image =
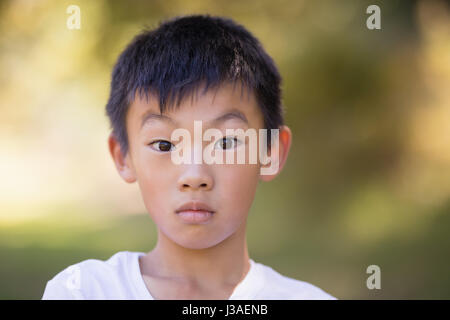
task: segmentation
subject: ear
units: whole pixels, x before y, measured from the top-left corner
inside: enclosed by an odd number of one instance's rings
[[[126,182],[131,183],[135,182],[137,180],[135,171],[131,159],[129,150],[125,156],[124,156],[120,147],[119,143],[112,132],[109,136],[108,141],[109,150],[114,162],[117,169],[120,175]]]
[[[279,132],[278,139],[274,139],[270,149],[269,156],[269,163],[261,166],[261,168],[266,168],[267,171],[271,173],[265,175],[261,169],[260,179],[267,182],[272,180],[280,173],[284,166],[286,162],[290,148],[292,139],[292,134],[290,128],[284,125],[279,128]],[[269,168],[276,168],[270,171]]]

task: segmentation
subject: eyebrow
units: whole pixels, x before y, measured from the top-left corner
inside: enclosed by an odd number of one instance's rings
[[[151,112],[152,111],[147,111],[142,117],[141,125],[141,129],[148,121],[154,120],[158,120],[167,122],[174,123],[174,121],[170,118],[164,115],[159,114]]]
[[[229,120],[234,119],[239,120],[243,122],[248,125],[250,125],[245,115],[241,111],[237,110],[233,110],[225,113],[215,119],[208,121],[204,123],[211,124],[216,124]],[[153,120],[157,120],[171,123],[176,124],[174,120],[167,116],[160,114],[154,113],[151,111],[147,111],[142,118],[141,125],[141,129],[149,121]]]

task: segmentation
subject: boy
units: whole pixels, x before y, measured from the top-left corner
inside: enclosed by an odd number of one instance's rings
[[[108,140],[110,152],[120,176],[128,183],[138,182],[144,203],[158,230],[158,242],[149,253],[121,251],[105,261],[90,259],[68,267],[48,282],[42,299],[337,299],[311,284],[283,276],[271,268],[249,258],[246,240],[246,220],[259,181],[270,181],[278,175],[286,161],[291,142],[291,131],[283,122],[280,84],[281,78],[275,65],[256,38],[243,27],[229,19],[204,15],[191,15],[162,22],[157,29],[143,32],[132,41],[120,56],[113,70],[110,95],[106,110],[113,130]],[[185,135],[182,143],[175,143],[174,132],[181,128],[187,133],[195,136],[199,121],[204,128],[216,129],[209,152],[219,159],[242,150],[251,154],[250,142],[224,133],[231,129],[253,130],[278,129],[268,132],[266,140],[270,157],[269,162],[243,163],[210,163],[190,161],[175,165],[173,159],[181,144],[188,161],[200,153],[203,141],[190,148],[190,137]],[[275,164],[277,170],[261,175],[261,170]]]

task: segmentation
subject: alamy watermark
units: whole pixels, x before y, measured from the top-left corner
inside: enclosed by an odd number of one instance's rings
[[[371,5],[367,7],[366,12],[368,14],[372,14],[367,18],[366,22],[366,25],[369,30],[380,29],[381,29],[381,10],[379,6],[377,5]]]
[[[377,289],[381,289],[381,270],[379,266],[377,265],[371,265],[367,267],[366,272],[366,273],[371,274],[367,279],[366,284],[367,288],[370,290]]]
[[[76,290],[81,289],[81,271],[78,265],[72,265],[66,269],[66,274],[68,275],[66,279],[65,286],[70,290]]]
[[[75,29],[79,30],[81,27],[81,10],[79,6],[77,5],[69,5],[66,10],[66,13],[71,15],[67,18],[66,25],[69,30],[73,30]]]
[[[260,171],[261,175],[271,175],[277,173],[279,168],[279,129],[270,129],[270,152],[268,146],[268,129],[260,129],[248,128],[245,132],[242,128],[236,129],[225,128],[225,137],[222,131],[216,128],[208,128],[204,133],[202,129],[202,121],[195,120],[194,123],[194,134],[193,145],[189,130],[182,128],[178,128],[173,131],[171,135],[171,141],[176,142],[176,147],[170,151],[171,160],[175,165],[186,164],[200,164],[205,163],[210,165],[215,164],[258,164],[258,159],[261,166]],[[210,142],[204,149],[203,142]],[[225,139],[230,139],[231,144],[227,143]],[[225,142],[225,145],[221,145],[220,142]]]

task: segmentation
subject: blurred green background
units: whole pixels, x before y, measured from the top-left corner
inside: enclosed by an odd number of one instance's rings
[[[108,94],[111,69],[120,51],[143,26],[156,27],[160,20],[182,14],[201,13],[229,16],[246,27],[259,38],[280,69],[282,75],[286,120],[293,133],[293,145],[284,172],[272,182],[260,184],[249,218],[248,239],[250,256],[287,276],[310,282],[340,299],[450,299],[450,5],[444,1],[266,1],[208,1],[204,0],[176,1],[22,1],[0,1],[0,299],[40,299],[47,281],[67,266],[91,258],[103,260],[122,250],[150,252],[156,242],[156,227],[146,212],[136,184],[126,184],[117,173],[107,149],[108,123],[104,111]],[[368,30],[366,7],[375,3],[381,7],[381,30]],[[374,264],[381,268],[381,290],[370,290],[366,287],[367,267]],[[81,8],[81,30],[68,30],[66,8],[73,3]]]

